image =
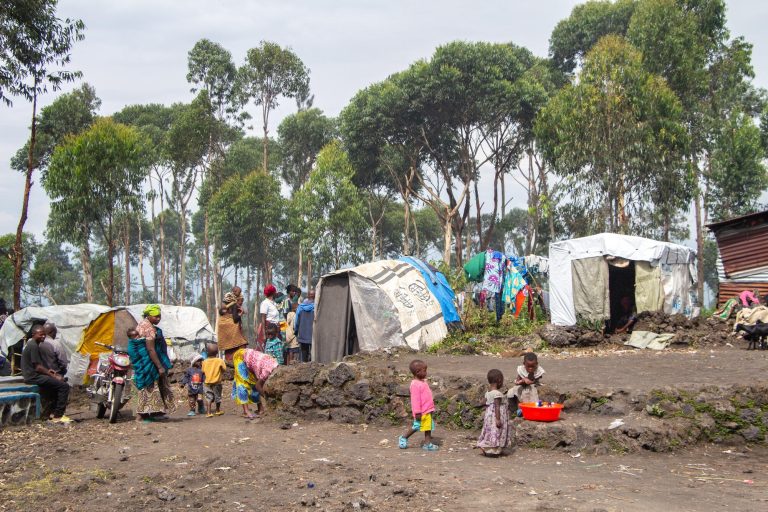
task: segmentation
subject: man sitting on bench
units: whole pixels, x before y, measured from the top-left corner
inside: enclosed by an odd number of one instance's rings
[[[68,399],[69,386],[64,380],[63,376],[59,375],[55,371],[44,366],[38,345],[45,340],[46,334],[43,325],[34,325],[31,331],[31,338],[27,342],[23,350],[21,358],[21,370],[25,383],[37,385],[43,395],[55,396],[55,404],[52,422],[69,424],[72,420],[64,415]]]

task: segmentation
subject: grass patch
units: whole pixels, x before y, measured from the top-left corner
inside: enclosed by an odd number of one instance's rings
[[[480,308],[472,303],[465,305],[465,311],[463,315],[464,331],[453,331],[442,341],[428,348],[429,353],[470,354],[485,352],[499,353],[512,349],[521,348],[530,344],[529,337],[547,322],[546,317],[536,304],[536,320],[532,321],[527,317],[527,312],[523,311],[517,319],[507,311],[500,322],[496,322],[495,312]],[[533,349],[540,350],[546,347],[539,343]]]

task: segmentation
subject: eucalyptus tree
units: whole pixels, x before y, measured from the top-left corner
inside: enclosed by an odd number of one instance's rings
[[[293,194],[306,182],[320,150],[338,136],[337,120],[325,116],[319,108],[309,108],[287,116],[283,120],[278,127],[278,143],[282,156],[279,166],[280,173],[284,181],[290,186]]]
[[[246,101],[252,101],[256,106],[261,108],[261,119],[263,131],[263,169],[265,173],[268,167],[269,115],[279,104],[277,100],[281,97],[290,98],[307,98],[309,86],[309,70],[295,53],[290,49],[281,47],[274,42],[262,41],[259,46],[248,50],[245,62],[238,70],[238,77],[240,89]]]
[[[321,272],[340,268],[344,265],[359,263],[362,259],[362,251],[367,237],[365,221],[361,213],[363,209],[360,193],[353,182],[354,171],[348,157],[338,141],[333,141],[319,152],[316,167],[303,187],[293,196],[290,207],[292,211],[289,217],[300,234],[302,244],[311,256],[316,269]],[[313,274],[310,266],[307,275],[307,286],[311,286]]]
[[[562,88],[542,110],[536,121],[537,138],[546,155],[571,186],[571,200],[582,208],[585,217],[593,219],[592,228],[597,231],[632,232],[635,215],[644,209],[654,190],[653,175],[668,167],[680,168],[686,141],[686,131],[680,120],[681,105],[662,77],[651,74],[644,69],[640,52],[619,36],[603,37],[586,56],[577,83]]]
[[[14,246],[10,256],[14,264],[13,287],[14,308],[20,308],[21,281],[24,262],[23,239],[23,229],[27,219],[35,158],[35,147],[37,140],[37,102],[40,95],[47,92],[59,90],[64,83],[72,82],[80,77],[82,73],[63,69],[70,63],[70,53],[74,42],[82,39],[85,26],[81,20],[61,19],[56,16],[57,0],[12,0],[4,2],[0,17],[0,95],[0,101],[9,106],[13,104],[9,96],[20,96],[33,104],[22,207]]]
[[[148,140],[138,130],[115,122],[108,118],[98,120],[87,130],[76,136],[69,136],[53,153],[44,187],[52,200],[51,207],[52,216],[59,219],[61,224],[66,222],[73,226],[69,233],[76,241],[81,235],[80,225],[87,225],[97,229],[106,246],[108,273],[107,283],[103,285],[108,305],[113,305],[115,288],[114,269],[114,255],[118,234],[115,221],[120,215],[130,211],[143,211],[144,205],[137,192],[149,169]]]
[[[94,121],[101,102],[92,86],[85,84],[69,93],[57,97],[52,104],[42,108],[37,120],[36,141],[34,147],[33,168],[40,171],[42,183],[46,180],[49,161],[56,145],[63,141],[66,136],[79,133],[89,127]],[[86,245],[76,244],[85,276],[85,299],[93,303],[94,298],[90,268],[90,252]],[[23,173],[28,168],[31,141],[27,141],[11,160],[11,167]],[[50,235],[56,238],[58,218],[49,223]],[[88,238],[89,234],[83,232],[78,239]],[[66,225],[65,229],[69,230],[72,226]]]
[[[168,199],[180,216],[179,249],[179,281],[183,284],[178,299],[181,306],[185,305],[185,295],[183,287],[185,276],[187,229],[187,215],[191,201],[210,156],[209,140],[218,126],[212,114],[212,107],[206,91],[201,91],[191,104],[180,109],[170,126],[166,135],[164,147],[169,161],[171,188]]]
[[[165,148],[166,138],[171,125],[183,107],[179,104],[168,106],[156,104],[128,105],[112,116],[115,121],[135,127],[145,135],[150,141],[149,155],[150,159],[150,171],[146,179],[149,189],[145,196],[150,206],[150,224],[153,237],[151,254],[153,274],[153,297],[164,304],[168,295],[169,272],[166,263],[166,233],[165,216],[156,214],[165,210],[166,186],[170,171],[170,160]],[[138,269],[140,277],[143,281],[144,244],[138,246]],[[138,238],[143,240],[143,223],[138,223]],[[146,294],[145,285],[142,281],[142,293]],[[159,201],[159,211],[155,209],[156,201]]]

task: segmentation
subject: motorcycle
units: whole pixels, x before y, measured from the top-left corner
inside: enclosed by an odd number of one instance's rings
[[[92,377],[92,381],[87,391],[89,398],[97,404],[97,418],[102,419],[109,410],[109,423],[116,423],[119,411],[130,399],[130,381],[129,372],[131,364],[127,351],[119,349],[111,345],[96,342],[96,344],[112,351],[107,360],[100,359],[95,373]]]

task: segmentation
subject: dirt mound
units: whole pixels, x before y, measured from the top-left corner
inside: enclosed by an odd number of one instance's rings
[[[668,333],[674,335],[670,345],[679,347],[692,346],[700,347],[707,346],[721,346],[733,341],[731,323],[713,318],[706,319],[699,317],[690,319],[682,315],[669,315],[662,312],[643,312],[638,315],[638,321],[633,330],[654,332],[661,334]],[[538,330],[537,334],[551,347],[559,348],[570,347],[589,347],[604,344],[612,344],[623,345],[631,335],[624,333],[609,335],[592,329],[579,326],[559,326],[548,324]]]

